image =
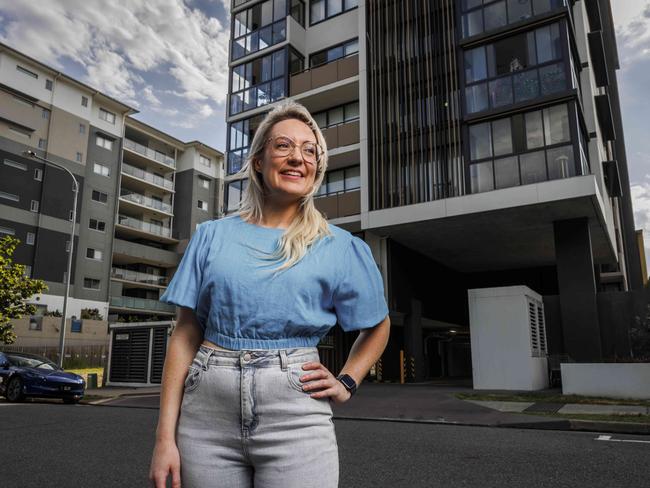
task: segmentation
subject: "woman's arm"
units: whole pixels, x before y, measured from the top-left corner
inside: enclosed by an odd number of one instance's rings
[[[390,330],[390,320],[388,314],[384,320],[374,327],[362,330],[352,347],[346,362],[341,372],[350,375],[355,381],[359,385],[371,368],[381,356],[388,342]],[[349,399],[351,395],[348,391],[322,363],[311,362],[303,365],[303,369],[314,371],[301,377],[302,382],[312,382],[302,388],[306,391],[317,389],[323,389],[312,394],[313,398],[331,397],[334,402],[340,403]]]
[[[203,338],[202,330],[192,309],[180,307],[176,325],[170,338],[163,369],[161,389],[159,417],[156,433],[156,441],[150,469],[149,478],[156,488],[164,488],[168,474],[172,473],[172,487],[180,486],[180,459],[176,445],[175,432],[183,396],[183,389],[189,366],[194,358]]]

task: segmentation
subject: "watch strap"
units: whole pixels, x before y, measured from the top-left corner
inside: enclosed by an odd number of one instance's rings
[[[355,394],[357,389],[357,385],[355,380],[351,376],[347,374],[339,374],[336,379],[341,382],[346,389],[350,392],[351,396]]]

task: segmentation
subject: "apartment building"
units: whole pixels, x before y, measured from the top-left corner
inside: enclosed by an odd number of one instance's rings
[[[527,0],[233,0],[232,16],[225,211],[236,212],[247,182],[238,174],[259,121],[274,104],[288,96],[304,104],[314,114],[328,141],[330,160],[327,178],[315,202],[332,223],[358,234],[370,245],[383,276],[394,329],[381,366],[384,379],[398,378],[400,350],[406,352],[409,379],[471,375],[468,304],[468,289],[524,284],[544,297],[549,353],[566,354],[578,361],[600,360],[629,352],[626,336],[632,302],[643,300],[640,257],[634,225],[616,76],[619,62],[609,0]],[[351,340],[337,331],[323,343],[324,356],[339,364]]]
[[[46,281],[49,291],[33,300],[40,313],[62,311],[73,202],[72,180],[66,172],[24,155],[28,150],[71,171],[80,184],[68,315],[80,317],[82,308],[97,309],[104,319],[113,322],[142,322],[171,320],[175,309],[158,301],[182,255],[192,233],[199,222],[220,217],[223,186],[223,153],[198,141],[184,142],[131,117],[135,109],[5,45],[0,44],[0,235],[14,235],[22,241],[14,256],[16,262],[26,265],[28,275]]]

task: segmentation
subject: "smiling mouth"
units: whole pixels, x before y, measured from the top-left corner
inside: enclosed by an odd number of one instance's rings
[[[303,175],[298,172],[289,171],[287,172],[281,172],[280,174],[285,177],[292,179],[298,179],[303,177]]]

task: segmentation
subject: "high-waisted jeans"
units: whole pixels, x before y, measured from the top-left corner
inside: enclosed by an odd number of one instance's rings
[[[183,488],[231,487],[280,488],[337,488],[339,474],[338,451],[329,398],[315,399],[302,390],[301,375],[309,373],[300,367],[307,361],[320,361],[316,347],[276,350],[231,351],[214,349],[201,345],[191,365],[186,379],[176,437],[181,459],[181,479]]]

